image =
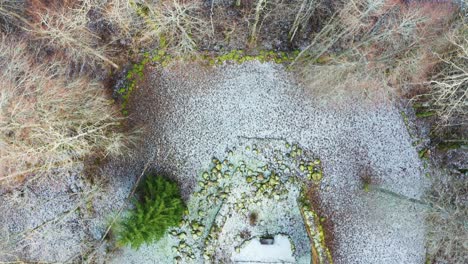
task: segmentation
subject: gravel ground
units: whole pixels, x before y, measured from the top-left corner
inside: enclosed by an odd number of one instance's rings
[[[64,262],[77,255],[88,246],[86,242],[100,239],[114,212],[121,206],[146,162],[150,160],[150,168],[162,172],[181,182],[184,197],[188,199],[196,187],[197,178],[209,165],[213,156],[223,157],[227,150],[246,140],[262,140],[274,145],[276,141],[296,143],[311,151],[322,160],[324,175],[320,188],[320,198],[324,216],[331,221],[334,240],[332,251],[336,263],[423,263],[425,258],[424,239],[424,212],[421,206],[382,191],[364,192],[360,175],[364,168],[371,172],[373,184],[384,190],[415,199],[421,198],[428,184],[423,172],[423,167],[397,107],[389,104],[364,101],[353,98],[327,103],[315,93],[297,83],[292,74],[286,72],[283,66],[269,63],[250,62],[240,65],[226,65],[213,68],[196,65],[174,65],[162,70],[149,70],[147,83],[137,89],[131,105],[132,124],[144,126],[144,141],[127,157],[117,159],[109,163],[101,173],[106,180],[96,190],[76,173],[63,175],[56,181],[37,183],[19,193],[15,191],[0,193],[0,261],[11,261],[18,258],[28,261]],[[96,262],[131,263],[172,263],[170,243],[164,239],[158,243],[135,251],[126,248],[113,252],[98,251]],[[21,234],[15,238],[11,234]]]
[[[320,194],[325,216],[331,220],[334,238],[333,253],[336,263],[423,263],[425,258],[424,241],[424,212],[421,206],[380,191],[364,192],[360,174],[365,168],[372,173],[372,182],[381,188],[411,198],[420,199],[429,182],[423,175],[422,164],[414,147],[398,108],[390,104],[353,99],[324,104],[320,97],[296,82],[293,75],[286,72],[283,66],[269,63],[250,62],[240,65],[230,65],[214,68],[177,64],[161,71],[152,71],[145,86],[140,87],[135,94],[133,105],[133,120],[137,123],[146,125],[145,143],[139,156],[146,160],[157,145],[158,154],[152,164],[156,169],[167,173],[181,182],[185,198],[193,191],[197,177],[208,164],[213,156],[223,156],[226,150],[238,144],[239,140],[250,138],[261,140],[279,139],[297,143],[313,151],[323,161],[324,173]],[[152,249],[135,252],[124,250],[114,261],[124,263],[148,263],[157,259],[156,252]]]
[[[82,243],[90,238],[87,232],[87,221],[83,219],[89,217],[91,213],[85,209],[96,193],[95,189],[85,184],[79,175],[82,168],[76,168],[72,171],[59,172],[44,179],[30,182],[21,190],[14,190],[0,194],[0,263],[11,261],[37,262],[41,261],[52,262],[64,262],[80,254],[86,246]]]

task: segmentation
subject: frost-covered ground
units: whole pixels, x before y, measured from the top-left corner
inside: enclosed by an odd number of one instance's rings
[[[274,245],[263,245],[259,239],[255,238],[251,240],[246,242],[247,244],[240,252],[233,257],[234,261],[238,261],[244,263],[256,263],[260,262],[273,263],[295,263],[296,261],[292,255],[290,242],[287,236],[282,235],[278,235],[274,237]]]
[[[224,158],[229,150],[252,141],[265,142],[273,147],[289,142],[297,144],[321,160],[323,168],[323,178],[320,183],[319,194],[324,217],[332,223],[328,231],[333,233],[334,242],[331,248],[336,263],[423,263],[425,255],[424,242],[424,212],[421,206],[381,191],[364,191],[361,177],[364,169],[372,174],[372,183],[383,189],[411,198],[420,199],[427,185],[421,164],[398,108],[388,103],[371,102],[355,99],[324,102],[319,95],[297,83],[292,75],[286,72],[283,66],[270,63],[249,62],[241,65],[227,65],[213,68],[196,65],[174,65],[166,69],[149,71],[147,82],[135,91],[130,111],[132,124],[145,126],[143,142],[127,157],[112,161],[102,172],[102,189],[95,190],[87,181],[74,173],[65,175],[49,184],[38,183],[20,192],[4,192],[0,198],[0,237],[0,261],[13,260],[18,256],[27,261],[63,262],[78,256],[90,245],[82,241],[95,242],[101,238],[115,211],[119,209],[148,160],[151,168],[177,179],[182,185],[184,197],[190,199],[193,193],[199,191],[198,183],[204,171],[211,169],[213,157]],[[170,234],[158,243],[143,247],[138,251],[127,248],[105,253],[104,247],[97,249],[94,260],[116,263],[172,263],[177,253],[173,248],[178,242]],[[227,252],[230,245],[223,244],[221,248]],[[296,241],[303,232],[298,227]],[[283,214],[287,217],[289,208],[284,208]],[[291,209],[292,220],[296,213]],[[236,252],[234,246],[229,251]]]
[[[420,206],[378,191],[364,192],[361,177],[364,169],[372,173],[372,182],[382,188],[408,197],[417,199],[421,197],[427,184],[419,158],[408,133],[399,110],[391,104],[356,100],[341,100],[336,103],[322,103],[320,96],[296,83],[293,76],[285,71],[284,66],[267,63],[251,62],[240,65],[227,65],[216,68],[205,68],[195,65],[175,65],[161,72],[154,71],[145,85],[136,92],[133,106],[134,120],[146,126],[147,131],[142,158],[149,157],[154,149],[158,150],[153,165],[159,170],[167,173],[181,182],[186,198],[197,188],[196,178],[209,167],[212,157],[223,157],[227,150],[238,145],[241,140],[250,139],[269,141],[280,140],[297,143],[310,150],[323,161],[324,176],[320,188],[320,195],[326,218],[331,220],[334,240],[333,253],[336,263],[422,263],[424,259],[424,211]],[[157,259],[158,252],[153,249],[136,252],[127,249],[113,260],[123,263],[140,263],[145,260]]]

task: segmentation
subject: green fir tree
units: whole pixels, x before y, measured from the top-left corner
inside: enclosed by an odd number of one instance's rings
[[[168,228],[178,225],[185,209],[185,205],[180,195],[180,191],[177,183],[160,176],[148,175],[141,189],[141,200],[135,200],[135,207],[124,220],[121,224],[119,243],[123,245],[129,245],[134,248],[138,249],[143,243],[150,244],[162,238]]]

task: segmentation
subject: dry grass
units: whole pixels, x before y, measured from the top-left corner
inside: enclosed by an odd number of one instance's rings
[[[109,4],[96,0],[77,1],[73,0],[60,1],[56,0],[6,1],[0,0],[0,19],[6,21],[8,25],[14,25],[15,32],[11,32],[4,26],[0,46],[0,79],[3,85],[0,94],[0,185],[16,183],[38,177],[59,168],[64,169],[79,164],[87,157],[122,153],[126,142],[132,141],[134,137],[123,133],[122,120],[117,107],[105,92],[102,83],[95,80],[104,77],[96,74],[97,70],[110,67],[119,68],[114,60],[126,55],[117,51],[115,43],[123,39],[133,39],[133,34],[137,34],[136,12],[131,13],[130,1],[113,1]],[[114,36],[103,38],[101,32],[109,29]],[[101,17],[97,22],[90,17],[94,14]],[[19,31],[23,33],[21,39],[17,36]],[[79,71],[74,70],[78,65]]]
[[[466,125],[465,121],[468,108],[467,94],[468,92],[468,25],[465,23],[461,23],[453,31],[449,32],[446,36],[449,46],[448,51],[444,54],[437,54],[440,61],[440,70],[433,76],[429,86],[430,104],[432,109],[437,113],[441,121],[438,126],[455,125]]]
[[[66,66],[60,61],[55,61],[50,64],[36,64],[33,58],[28,55],[25,42],[10,39],[6,36],[1,36],[0,49],[0,78],[2,82],[2,88],[0,92],[0,184],[4,184],[20,180],[32,175],[38,176],[57,168],[67,168],[87,156],[97,152],[104,156],[110,154],[119,154],[125,141],[125,135],[119,132],[122,121],[112,103],[105,94],[103,88],[97,83],[84,77],[68,80],[65,72]]]
[[[431,208],[427,220],[428,227],[427,248],[429,257],[433,263],[466,263],[468,259],[466,252],[468,251],[468,228],[465,221],[468,217],[467,197],[468,191],[468,181],[465,175],[451,175],[441,174],[443,175],[434,176],[433,183],[428,199]]]
[[[305,82],[312,84],[311,87],[320,87],[324,90],[338,95],[342,92],[348,92],[353,89],[358,93],[368,95],[372,93],[387,98],[391,98],[401,92],[406,82],[414,81],[414,76],[424,75],[419,71],[427,71],[428,67],[422,63],[429,49],[437,49],[436,37],[446,29],[453,10],[452,6],[443,6],[436,9],[423,5],[407,5],[397,1],[381,0],[377,1],[361,0],[354,0],[345,2],[313,38],[311,42],[300,54],[295,62]],[[335,85],[339,75],[341,85]]]
[[[6,32],[10,32],[15,30],[19,24],[18,19],[19,13],[23,10],[24,4],[25,3],[21,0],[0,0],[0,30],[2,30]]]
[[[114,42],[120,43],[121,42],[130,42],[126,43],[126,47],[131,49],[135,51],[142,42],[141,40],[142,36],[139,33],[142,28],[145,28],[145,22],[141,19],[139,17],[135,9],[132,5],[133,1],[125,0],[112,0],[114,1],[109,1],[106,5],[102,6],[92,3],[89,4],[92,6],[98,6],[102,14],[107,21],[111,22],[115,27],[117,32],[114,32],[114,37],[113,35]],[[98,0],[88,0],[96,2]]]
[[[211,27],[207,21],[201,17],[202,10],[202,1],[198,0],[166,0],[151,4],[135,4],[134,7],[139,15],[145,20],[145,26],[142,32],[143,36],[141,39],[142,42],[151,42],[158,41],[159,45],[168,49],[168,51],[178,54],[182,54],[196,51],[197,45],[197,41],[210,36],[211,32]]]
[[[118,69],[118,65],[109,58],[110,49],[105,45],[98,45],[99,41],[99,37],[88,28],[89,22],[88,14],[93,7],[92,3],[76,4],[75,1],[70,1],[58,2],[61,4],[49,4],[42,1],[32,1],[33,3],[28,8],[28,13],[30,14],[31,20],[25,28],[29,32],[32,39],[40,40],[56,52],[60,52],[65,55],[67,59],[84,63],[91,65],[96,65],[100,63],[106,63]]]

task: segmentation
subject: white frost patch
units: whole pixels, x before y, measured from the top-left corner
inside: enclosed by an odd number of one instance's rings
[[[232,258],[232,261],[236,263],[256,263],[260,262],[271,263],[295,263],[295,259],[294,259],[290,241],[287,236],[281,235],[276,235],[274,238],[274,243],[271,245],[265,245],[261,244],[259,239],[255,238],[247,242],[246,243],[239,253],[235,253]]]

